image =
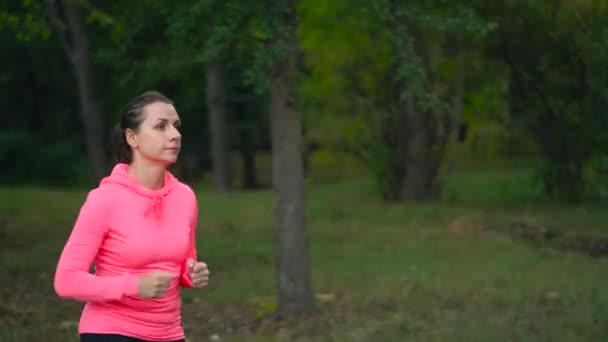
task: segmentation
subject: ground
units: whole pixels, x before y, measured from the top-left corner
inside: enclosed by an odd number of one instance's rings
[[[354,178],[335,183],[310,185],[307,200],[314,288],[317,295],[317,311],[291,323],[275,319],[274,261],[272,215],[272,192],[264,190],[227,195],[212,195],[204,185],[195,186],[200,201],[199,248],[201,257],[210,265],[212,276],[208,289],[184,291],[184,323],[190,341],[524,341],[608,341],[608,283],[607,230],[608,214],[601,202],[573,207],[537,199],[537,184],[532,182],[527,171],[503,171],[466,172],[447,178],[442,201],[430,203],[389,204],[379,199],[370,180]],[[82,304],[58,299],[52,288],[53,270],[63,244],[86,192],[82,190],[60,190],[3,187],[0,193],[0,341],[76,341],[77,321]]]

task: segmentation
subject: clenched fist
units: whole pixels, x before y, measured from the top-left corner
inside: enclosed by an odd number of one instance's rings
[[[138,278],[138,292],[139,296],[146,298],[159,298],[163,297],[167,290],[171,282],[171,281],[177,276],[171,273],[159,271],[150,272]]]
[[[199,288],[205,287],[208,283],[210,273],[206,263],[202,262],[198,262],[192,259],[188,259],[187,263],[188,269],[189,274],[192,280],[194,287]]]

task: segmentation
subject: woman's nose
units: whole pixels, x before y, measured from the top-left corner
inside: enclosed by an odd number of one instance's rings
[[[181,134],[177,128],[175,127],[173,127],[170,134],[171,134],[171,139],[173,140],[177,139],[181,139]]]

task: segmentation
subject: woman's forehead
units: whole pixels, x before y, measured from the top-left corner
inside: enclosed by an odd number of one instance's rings
[[[161,102],[157,102],[146,105],[144,112],[147,114],[145,119],[154,120],[162,119],[171,120],[179,120],[179,116],[173,105],[167,103]]]

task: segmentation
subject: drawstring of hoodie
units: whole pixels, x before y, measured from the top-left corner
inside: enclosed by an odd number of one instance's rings
[[[165,172],[163,188],[158,190],[152,190],[144,187],[138,182],[136,178],[128,173],[128,165],[124,163],[119,163],[113,168],[112,172],[109,176],[102,179],[101,184],[118,184],[141,196],[141,200],[144,201],[145,208],[139,213],[145,217],[151,216],[157,220],[161,218],[163,207],[163,202],[172,190],[177,181],[175,177],[168,171]]]
[[[163,196],[159,195],[152,198],[148,206],[144,212],[144,216],[148,216],[149,214],[154,213],[155,218],[159,220],[162,209]]]

